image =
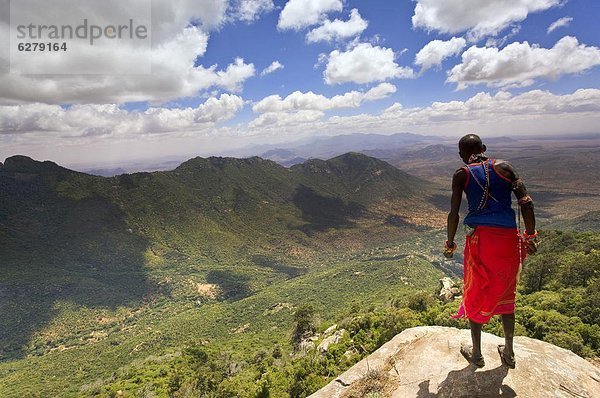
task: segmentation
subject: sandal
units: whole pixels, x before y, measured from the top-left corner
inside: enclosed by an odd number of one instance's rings
[[[509,357],[504,355],[504,345],[498,345],[497,349],[500,356],[501,362],[506,366],[511,369],[515,369],[516,362],[514,356],[514,355]]]
[[[473,357],[472,348],[473,347],[467,346],[462,346],[460,350],[460,352],[467,361],[477,367],[480,368],[485,366],[485,362],[483,356]]]

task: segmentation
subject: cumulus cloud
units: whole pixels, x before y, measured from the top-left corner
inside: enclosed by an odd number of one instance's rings
[[[246,64],[243,58],[236,58],[233,64],[228,65],[225,70],[215,72],[216,66],[213,66],[208,70],[216,75],[213,85],[225,88],[230,91],[235,92],[241,91],[242,85],[243,82],[255,74],[255,68],[253,64]]]
[[[277,126],[297,125],[303,123],[311,123],[322,119],[325,115],[325,111],[348,108],[358,108],[366,101],[374,101],[383,99],[396,92],[396,87],[389,83],[382,83],[365,92],[357,91],[352,91],[339,95],[334,96],[330,98],[310,91],[306,93],[296,91],[284,98],[278,95],[271,95],[261,100],[253,106],[253,111],[261,114],[247,125],[249,129],[264,128],[271,128]]]
[[[345,39],[358,36],[368,27],[368,22],[362,18],[357,9],[351,9],[349,21],[344,21],[337,19],[333,21],[328,20],[324,21],[322,25],[308,32],[306,38],[309,43],[313,43],[321,41],[331,42],[332,41]]]
[[[284,7],[280,14],[279,20],[277,25],[279,29],[284,30],[290,29],[299,30],[319,23],[325,19],[327,13],[333,11],[342,11],[343,5],[342,0],[289,0]]]
[[[548,34],[561,27],[568,27],[571,22],[573,21],[573,17],[564,17],[555,21],[548,27],[547,32]]]
[[[204,31],[211,31],[220,27],[226,20],[226,13],[228,6],[228,0],[199,1],[197,0],[172,0],[167,2],[161,1],[152,1],[152,39],[161,41],[168,40],[177,34],[192,21],[200,25]],[[114,20],[119,20],[113,16],[118,16],[123,9],[124,3],[118,0],[104,0],[104,9],[108,11],[110,17]],[[53,9],[68,9],[67,6],[73,2],[70,0],[59,0],[46,4],[38,3],[43,13]],[[126,2],[134,4],[139,1],[142,5],[147,4],[147,0],[133,0]],[[57,1],[65,2],[65,8],[58,8]]]
[[[284,65],[280,63],[280,62],[276,60],[277,61],[273,61],[269,66],[262,70],[263,71],[259,74],[262,76],[264,76],[272,73],[280,69],[284,69]]]
[[[535,90],[514,96],[505,91],[494,94],[481,92],[464,101],[435,102],[425,107],[406,108],[397,102],[378,114],[361,114],[350,116],[332,116],[327,119],[321,111],[306,111],[302,116],[289,113],[270,112],[259,116],[247,126],[246,134],[274,134],[283,130],[290,135],[300,135],[318,131],[322,134],[343,134],[349,131],[375,133],[390,133],[407,130],[418,133],[431,134],[448,134],[459,135],[474,131],[486,134],[563,133],[567,131],[574,133],[597,131],[597,126],[600,121],[600,89],[580,89],[571,94],[557,95],[547,91]]]
[[[234,14],[237,19],[247,22],[251,22],[255,21],[259,18],[261,14],[269,12],[273,10],[275,6],[274,5],[273,0],[239,0],[239,2],[237,5],[237,9]]]
[[[326,83],[330,85],[351,82],[362,84],[379,81],[383,81],[396,78],[410,78],[414,77],[414,72],[411,68],[399,66],[395,61],[395,55],[392,49],[373,45],[369,43],[361,43],[345,51],[333,50],[327,58],[327,64],[324,74],[324,79]]]
[[[600,48],[589,46],[579,43],[575,37],[567,36],[559,40],[551,49],[541,48],[536,45],[531,45],[527,42],[519,42],[511,43],[501,50],[497,48],[482,48],[474,46],[470,48],[462,54],[462,62],[454,67],[449,73],[447,82],[457,83],[457,88],[462,89],[470,85],[483,84],[500,87],[512,85],[517,86],[525,86],[533,84],[537,78],[555,79],[562,75],[580,73],[600,64]]]
[[[161,133],[194,131],[210,129],[219,123],[230,119],[243,108],[244,102],[241,97],[229,94],[222,94],[219,98],[211,97],[195,108],[149,108],[145,111],[128,111],[116,104],[93,105],[95,104],[74,105],[66,109],[60,106],[37,103],[7,106],[0,106],[0,135],[21,134],[41,132],[61,132],[73,137],[106,136],[122,137]]]
[[[366,92],[355,91],[351,91],[341,95],[337,95],[330,98],[311,92],[303,93],[299,91],[294,92],[283,99],[278,95],[272,95],[265,98],[257,103],[253,106],[253,111],[259,113],[300,111],[305,110],[321,111],[344,108],[356,108],[360,106],[363,101],[373,101],[383,99],[396,92],[396,87],[389,83],[382,83],[377,86],[372,88]]]
[[[466,47],[466,39],[454,37],[448,41],[434,40],[425,45],[416,55],[415,60],[415,64],[421,67],[421,72],[422,72],[432,67],[440,67],[442,63],[445,59],[459,54]]]
[[[189,0],[175,0],[171,2],[153,2],[152,48],[143,49],[127,43],[117,46],[113,44],[94,44],[94,51],[102,52],[102,56],[94,67],[107,71],[101,76],[71,75],[0,74],[0,104],[14,104],[30,102],[42,102],[50,104],[77,103],[120,103],[132,101],[148,101],[152,103],[160,103],[184,97],[194,96],[211,88],[223,89],[229,91],[239,91],[246,80],[255,74],[254,65],[237,58],[232,64],[220,67],[216,65],[201,65],[201,57],[205,54],[211,29],[219,28],[225,19],[226,0],[200,2]],[[151,74],[125,74],[111,73],[115,60],[123,61],[130,52],[139,52],[141,58],[151,60]],[[87,65],[85,54],[74,51],[59,59],[54,68],[68,70]],[[114,0],[107,0],[103,4],[104,14],[99,14],[97,23],[118,21],[124,6]],[[31,11],[31,16],[36,18],[55,14],[55,10],[67,6],[64,0],[50,3],[39,3]],[[6,15],[0,15],[0,25],[9,23]],[[126,7],[135,7],[137,0],[133,0]],[[12,63],[14,70],[19,71],[19,64]],[[44,67],[44,63],[37,63],[37,67]],[[133,64],[129,69],[135,70],[137,65]]]
[[[270,112],[264,113],[248,123],[248,129],[259,129],[267,127],[271,128],[284,126],[287,128],[297,126],[301,128],[308,123],[319,121],[324,116],[324,112],[313,110],[302,110],[297,112]]]
[[[152,109],[148,111],[128,111],[116,105],[76,105],[66,110],[57,105],[34,104],[15,106],[0,106],[0,130],[5,134],[0,151],[6,156],[18,153],[61,161],[67,159],[72,163],[131,159],[133,146],[138,157],[159,157],[168,154],[184,154],[187,158],[201,149],[207,154],[241,145],[255,143],[259,136],[262,143],[315,135],[347,134],[349,130],[355,132],[388,134],[400,131],[408,131],[430,135],[460,135],[475,131],[485,135],[595,133],[600,122],[600,89],[581,89],[569,94],[559,95],[537,89],[515,96],[503,90],[495,94],[481,92],[464,101],[435,102],[426,107],[405,107],[397,103],[376,114],[358,114],[350,116],[327,116],[323,110],[301,108],[297,111],[262,113],[248,123],[231,126],[218,126],[219,122],[226,120],[243,106],[243,100],[235,95],[226,94],[206,102],[205,107],[177,109]],[[61,152],[56,152],[57,137],[61,137]],[[149,134],[142,135],[138,133],[147,130]]]
[[[488,0],[484,1],[478,0],[417,0],[412,21],[414,28],[423,28],[429,31],[435,31],[452,34],[468,31],[468,38],[476,40],[488,35],[495,35],[510,25],[525,20],[530,13],[540,12],[562,4],[564,0]]]
[[[364,98],[365,101],[373,101],[383,99],[396,92],[397,90],[396,86],[392,84],[388,83],[382,83],[372,88],[365,93]]]

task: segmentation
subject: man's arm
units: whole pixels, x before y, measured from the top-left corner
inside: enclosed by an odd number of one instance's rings
[[[523,181],[519,176],[514,167],[509,162],[503,161],[498,161],[495,165],[498,171],[512,182],[512,189],[518,201],[526,228],[526,234],[530,235],[534,235],[536,231],[536,223],[534,211],[534,205],[533,201],[527,192],[527,190]],[[529,252],[532,253],[536,251],[535,245],[529,245]]]
[[[464,169],[459,169],[454,173],[452,181],[452,190],[451,205],[447,220],[447,240],[449,245],[452,247],[458,226],[459,220],[459,212],[462,199],[462,196],[467,176]]]

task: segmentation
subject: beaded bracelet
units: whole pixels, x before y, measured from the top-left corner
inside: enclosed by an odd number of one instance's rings
[[[444,254],[449,255],[453,254],[455,251],[457,247],[457,245],[454,241],[452,244],[452,246],[450,246],[447,240],[446,240],[444,244]]]
[[[533,241],[537,240],[538,236],[538,232],[536,229],[532,235],[531,233],[531,235],[524,231],[523,233],[523,237],[525,241]]]

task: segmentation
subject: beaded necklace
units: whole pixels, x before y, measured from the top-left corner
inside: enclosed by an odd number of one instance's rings
[[[478,211],[486,207],[487,201],[490,196],[490,173],[489,169],[488,160],[483,154],[478,154],[476,155],[472,155],[467,165],[467,169],[468,169],[472,177],[483,191],[483,194],[477,209]],[[473,161],[481,161],[484,170],[485,176],[485,186],[478,180],[469,165]]]

